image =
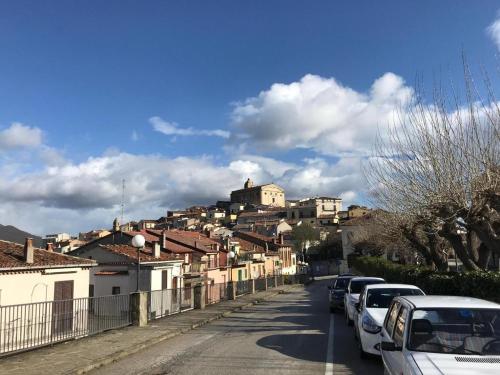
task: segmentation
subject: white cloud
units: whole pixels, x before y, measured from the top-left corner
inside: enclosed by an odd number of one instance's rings
[[[214,136],[228,139],[230,135],[229,131],[221,130],[221,129],[208,130],[191,128],[181,128],[177,123],[173,122],[169,122],[164,120],[159,117],[155,116],[150,118],[149,121],[153,126],[154,130],[166,135],[179,136],[194,136],[198,135],[207,136]]]
[[[15,122],[10,125],[12,126],[0,131],[0,151],[13,149],[20,148],[27,148],[36,147],[42,144],[42,132],[39,128],[35,127],[30,127],[22,124],[22,123]]]
[[[498,50],[500,51],[500,12],[496,20],[490,25],[488,27],[486,30],[487,34],[492,38],[496,45]]]
[[[413,89],[407,86],[402,78],[392,73],[386,73],[373,83],[368,93],[362,93],[342,85],[333,78],[325,78],[315,75],[306,75],[300,81],[287,84],[274,84],[267,90],[236,104],[232,113],[232,127],[234,131],[230,141],[240,152],[255,147],[259,150],[264,151],[279,149],[288,150],[299,148],[308,148],[325,155],[357,156],[369,154],[378,125],[386,125],[394,122],[396,111],[413,97]]]
[[[110,225],[113,218],[119,215],[120,210],[122,178],[126,180],[125,199],[126,203],[125,216],[127,220],[158,217],[165,214],[168,208],[181,208],[196,204],[212,204],[219,199],[228,199],[231,190],[241,188],[246,178],[250,177],[257,183],[274,182],[284,187],[288,198],[301,198],[314,195],[339,195],[359,189],[361,178],[354,166],[358,162],[353,159],[342,159],[333,166],[322,159],[312,159],[297,163],[288,163],[270,158],[248,155],[220,164],[210,156],[168,158],[158,155],[137,155],[115,151],[108,151],[99,157],[93,157],[79,163],[61,159],[61,155],[52,155],[56,161],[34,171],[11,170],[8,176],[0,172],[0,223],[17,225],[38,234],[56,231],[68,231],[72,233]]]

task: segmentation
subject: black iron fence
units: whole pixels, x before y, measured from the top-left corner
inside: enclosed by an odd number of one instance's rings
[[[190,285],[189,287],[169,289],[157,290],[148,292],[148,320],[152,320],[179,313],[183,311],[193,309],[194,307],[194,300],[193,289]]]
[[[91,335],[115,328],[120,328],[131,324],[129,295],[114,295],[110,296],[84,298],[4,306],[0,306],[0,355],[29,349],[67,340]]]
[[[249,283],[253,281],[249,280],[242,280],[236,282],[236,295],[239,296],[244,294],[248,294],[250,292]]]
[[[255,290],[258,291],[264,291],[267,289],[266,278],[262,277],[254,280],[255,284]]]
[[[276,278],[273,276],[268,276],[267,279],[267,286],[268,290],[270,288],[275,288],[276,286]]]

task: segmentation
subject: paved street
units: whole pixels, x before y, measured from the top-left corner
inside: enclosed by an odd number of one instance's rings
[[[342,314],[331,315],[328,311],[326,280],[316,282],[305,288],[298,288],[291,291],[207,325],[132,355],[123,360],[92,372],[93,375],[102,374],[110,375],[135,374],[235,374],[243,373],[262,374],[330,374],[334,373],[351,374],[383,374],[381,363],[378,359],[360,360],[351,329],[346,326]]]

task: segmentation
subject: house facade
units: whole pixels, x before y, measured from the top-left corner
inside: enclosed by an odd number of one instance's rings
[[[342,201],[340,198],[324,197],[316,197],[314,198],[303,199],[297,202],[294,206],[290,206],[287,210],[287,219],[294,221],[300,221],[315,225],[324,225],[322,226],[337,224],[338,222],[338,212],[342,210]]]

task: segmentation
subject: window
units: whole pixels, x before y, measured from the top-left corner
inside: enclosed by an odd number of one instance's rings
[[[274,204],[275,202],[275,198],[273,196],[272,201]]]
[[[161,288],[163,289],[167,289],[168,287],[168,272],[167,270],[163,270],[161,276],[162,274],[162,284]]]
[[[388,312],[385,324],[385,328],[388,334],[391,336],[395,325],[397,315],[399,310],[400,304],[399,302],[394,302]]]
[[[121,290],[119,286],[113,286],[112,289],[112,295],[116,295],[120,294]]]
[[[406,317],[407,313],[407,308],[403,306],[400,310],[396,323],[394,331],[393,340],[397,348],[398,347],[402,347],[403,343],[404,330]]]

